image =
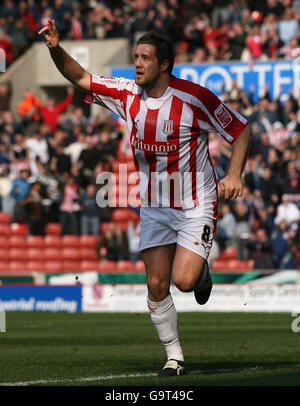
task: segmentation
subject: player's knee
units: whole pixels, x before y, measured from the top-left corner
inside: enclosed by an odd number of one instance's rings
[[[186,275],[182,276],[173,277],[173,281],[176,286],[180,291],[184,292],[188,292],[193,291],[196,284],[196,281],[194,277],[193,276],[189,276]]]
[[[164,280],[159,277],[155,275],[148,275],[147,279],[147,283],[150,296],[154,299],[152,300],[158,301],[163,300],[167,295],[169,291],[169,282]]]

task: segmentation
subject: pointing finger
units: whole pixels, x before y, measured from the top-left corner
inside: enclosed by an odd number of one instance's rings
[[[38,33],[40,35],[46,32],[47,31],[49,31],[49,26],[46,26],[42,28]]]
[[[48,20],[52,30],[55,32],[56,30],[56,25],[55,20],[52,19],[51,21],[50,19]]]

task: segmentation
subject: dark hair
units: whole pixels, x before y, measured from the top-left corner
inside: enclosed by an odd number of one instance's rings
[[[167,70],[171,75],[174,64],[174,54],[173,45],[171,41],[167,38],[158,34],[154,31],[145,34],[138,39],[136,45],[145,44],[153,45],[155,48],[155,54],[158,59],[159,64],[162,64],[167,59],[169,63]]]

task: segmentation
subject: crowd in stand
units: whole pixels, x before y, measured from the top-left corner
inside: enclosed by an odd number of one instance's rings
[[[298,28],[300,17],[300,2],[296,0],[263,0],[258,2],[253,0],[101,0],[76,1],[66,0],[2,0],[0,8],[0,47],[5,50],[8,64],[22,54],[33,42],[41,40],[37,33],[40,27],[47,24],[49,18],[54,18],[62,39],[80,40],[85,39],[100,39],[122,37],[129,38],[132,45],[138,37],[146,31],[154,30],[170,38],[176,46],[176,62],[209,62],[222,59],[248,61],[254,59],[289,58],[299,46]]]
[[[0,46],[6,50],[9,63],[19,56],[32,42],[40,40],[36,33],[49,17],[55,18],[62,39],[108,38],[126,36],[133,45],[138,36],[151,28],[171,38],[176,47],[176,62],[209,62],[217,60],[240,60],[244,61],[289,58],[296,55],[299,38],[300,2],[287,0],[245,1],[201,0],[157,0],[91,1],[32,0],[22,1],[4,0],[0,8]],[[0,86],[0,185],[1,210],[11,214],[13,222],[27,222],[30,234],[43,235],[46,222],[60,222],[63,234],[99,234],[102,222],[110,222],[110,211],[96,204],[96,176],[105,170],[111,170],[124,132],[124,124],[116,121],[110,112],[99,107],[97,117],[86,117],[82,108],[73,106],[73,87],[66,89],[65,99],[59,102],[50,98],[43,104],[31,90],[25,91],[16,116],[11,112],[10,103],[12,87],[9,75],[5,73]],[[297,256],[300,246],[300,102],[290,93],[288,100],[272,100],[267,89],[258,102],[235,84],[230,92],[222,92],[221,99],[245,116],[253,125],[253,138],[244,175],[245,189],[243,198],[220,203],[218,228],[215,238],[215,254],[229,246],[236,245],[239,259],[253,259],[255,269],[268,268],[286,269],[297,268]],[[99,257],[106,255],[108,259],[140,258],[138,251],[139,232],[137,224],[131,224],[125,236],[112,222],[98,247]],[[222,178],[226,172],[230,156],[230,146],[218,135],[211,133],[209,137],[210,152],[218,177]]]

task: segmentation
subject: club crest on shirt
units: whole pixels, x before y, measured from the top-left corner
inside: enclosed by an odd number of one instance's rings
[[[164,120],[163,128],[162,130],[165,135],[170,135],[174,132],[173,127],[173,120]]]
[[[232,120],[232,117],[226,109],[223,104],[220,104],[218,107],[214,112],[215,116],[222,127],[225,128],[229,125]]]
[[[85,94],[84,98],[84,102],[88,104],[90,104],[94,103],[95,99],[96,98],[92,95],[94,94],[88,93],[90,94]]]

